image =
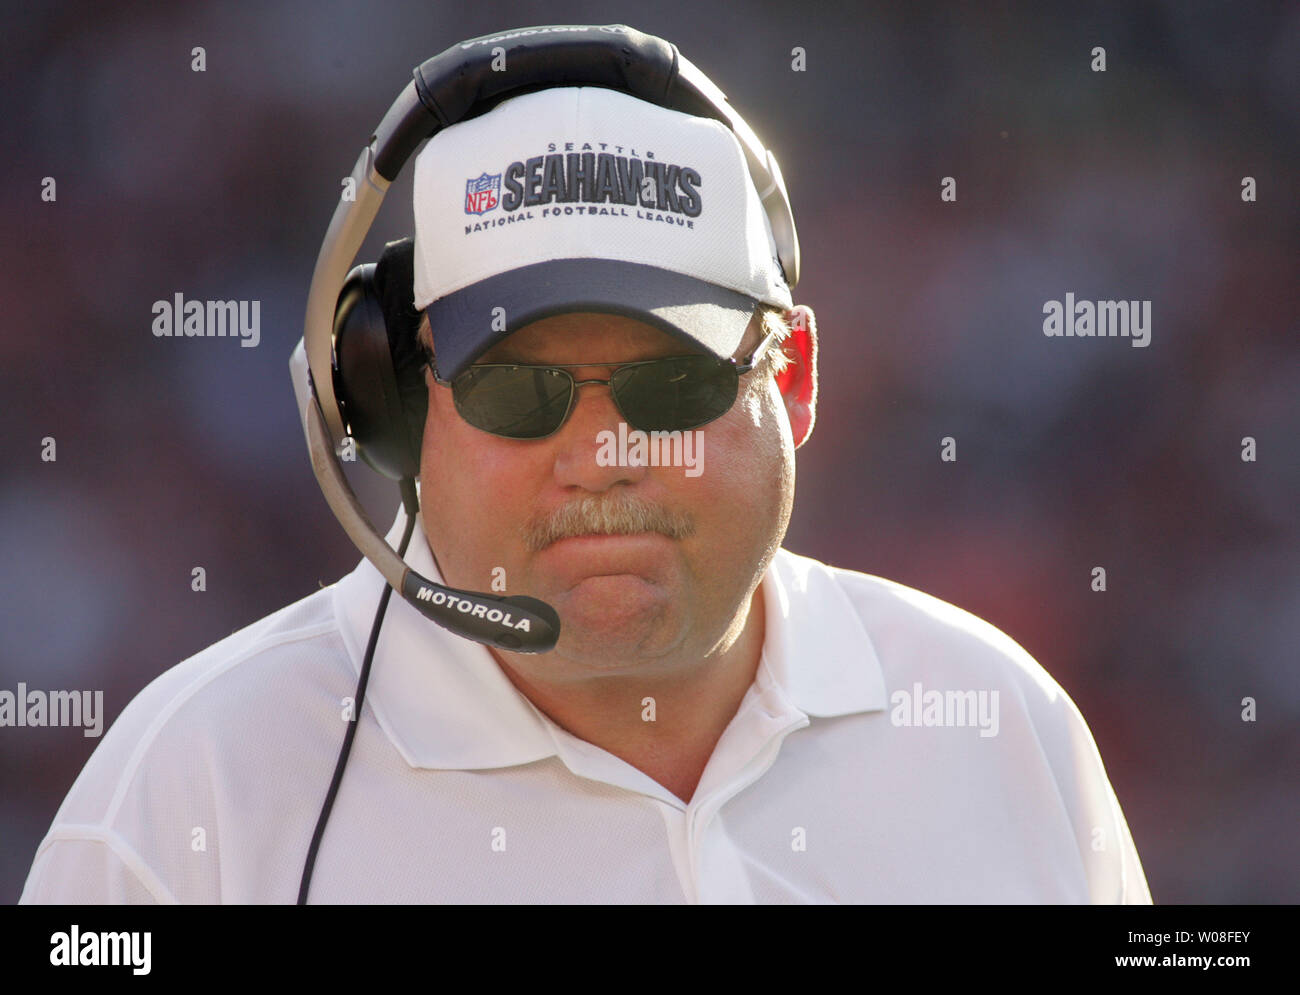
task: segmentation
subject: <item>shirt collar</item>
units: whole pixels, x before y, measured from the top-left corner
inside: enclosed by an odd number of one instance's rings
[[[485,769],[525,764],[557,754],[557,728],[513,686],[484,645],[457,636],[428,619],[397,595],[390,598],[376,649],[365,699],[386,735],[411,767],[438,769]],[[886,708],[883,671],[856,609],[830,568],[816,560],[778,549],[764,576],[765,637],[762,665],[794,707],[811,716],[828,717]],[[354,671],[358,674],[385,580],[365,558],[333,588],[334,609]],[[432,581],[443,583],[417,517],[405,559],[412,569]],[[401,508],[386,540],[396,549],[407,521]]]

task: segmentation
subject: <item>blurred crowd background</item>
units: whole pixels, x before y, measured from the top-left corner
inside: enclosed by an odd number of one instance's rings
[[[1067,689],[1089,722],[1159,903],[1296,902],[1300,897],[1300,671],[1298,210],[1300,7],[1284,3],[981,4],[605,3],[268,3],[255,5],[4,3],[6,82],[0,93],[3,330],[0,336],[0,688],[103,689],[108,722],[156,675],[205,646],[344,575],[359,559],[318,493],[287,377],[317,247],[354,156],[418,62],[464,38],[531,24],[622,22],[667,37],[719,83],[782,161],[801,233],[805,276],[796,293],[820,318],[822,377],[817,430],[799,454],[797,504],[786,547],[826,562],[898,580],[964,607],[1009,632]],[[0,900],[16,901],[39,840],[97,741],[74,729],[0,729]],[[179,292],[188,298],[261,300],[261,341],[155,338],[151,306]],[[1152,300],[1152,340],[1045,338],[1041,306],[1069,292],[1079,298]],[[411,229],[409,172],[389,196],[362,259]],[[397,511],[397,488],[361,467],[351,477],[383,531]],[[957,202],[940,201],[942,177],[956,178]],[[940,461],[942,437],[957,440],[957,462]],[[206,567],[207,591],[191,591],[192,566]],[[1242,177],[1256,178],[1258,202],[1242,202]],[[41,462],[42,438],[56,438],[57,462]],[[1092,567],[1106,567],[1107,591],[1092,591]],[[57,201],[40,200],[45,176],[56,178]],[[1241,720],[1244,697],[1257,700],[1257,722]],[[1091,70],[1094,46],[1106,48],[1106,72]],[[191,71],[193,47],[205,48],[206,72]],[[1256,439],[1257,461],[1242,462],[1244,436]],[[793,47],[805,49],[806,70],[791,71]]]

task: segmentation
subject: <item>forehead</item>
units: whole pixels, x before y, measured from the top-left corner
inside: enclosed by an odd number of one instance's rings
[[[585,363],[595,365],[604,362],[621,362],[707,352],[700,346],[636,319],[620,315],[584,312],[574,312],[545,318],[518,329],[478,357],[477,363],[499,362],[572,364]],[[748,345],[758,323],[753,320],[741,345]]]

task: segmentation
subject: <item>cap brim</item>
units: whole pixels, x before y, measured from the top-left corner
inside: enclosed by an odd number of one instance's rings
[[[446,380],[454,379],[494,344],[530,323],[562,313],[590,312],[617,314],[640,320],[722,359],[733,356],[759,303],[750,296],[691,277],[652,266],[616,260],[579,258],[547,261],[505,272],[433,301],[426,309],[433,335],[438,372]]]

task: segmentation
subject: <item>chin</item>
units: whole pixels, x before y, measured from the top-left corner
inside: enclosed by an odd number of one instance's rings
[[[561,604],[576,620],[580,619],[590,626],[608,625],[634,627],[648,619],[661,617],[670,613],[672,606],[672,594],[663,584],[632,573],[621,573],[616,575],[593,576],[584,579],[556,595],[556,609],[562,611]]]
[[[576,596],[570,592],[552,602],[561,618],[561,634],[556,653],[587,668],[612,671],[641,660],[657,657],[670,650],[677,641],[673,636],[680,628],[679,620],[668,604],[633,605],[625,599],[610,599]]]

